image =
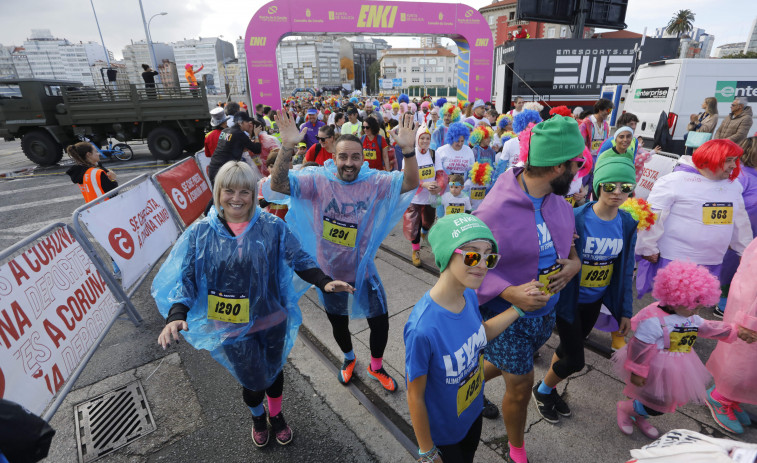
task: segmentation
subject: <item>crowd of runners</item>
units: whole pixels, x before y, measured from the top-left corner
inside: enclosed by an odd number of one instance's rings
[[[196,348],[208,350],[239,382],[252,416],[252,441],[261,448],[272,439],[285,446],[294,436],[282,413],[283,368],[301,322],[297,299],[314,285],[343,356],[338,380],[348,385],[359,365],[389,393],[404,389],[418,446],[418,461],[472,462],[485,418],[496,419],[501,413],[507,432],[506,462],[528,462],[524,436],[530,400],[549,424],[571,416],[571,406],[556,392],[556,385],[584,368],[584,340],[595,327],[612,333],[613,360],[628,399],[617,403],[617,424],[623,434],[639,431],[652,440],[660,436],[651,418],[693,401],[708,405],[718,426],[737,435],[751,422],[739,403],[757,404],[757,343],[757,290],[753,283],[757,262],[757,140],[745,131],[725,132],[682,157],[674,172],[657,180],[646,202],[633,194],[644,165],[655,150],[633,135],[638,118],[628,112],[619,117],[613,135],[607,122],[613,103],[601,98],[593,108],[546,107],[517,100],[509,112],[499,115],[490,103],[479,100],[464,103],[431,98],[411,99],[405,95],[362,98],[316,97],[286,99],[279,111],[258,105],[249,113],[235,103],[214,109],[204,152],[209,157],[213,199],[205,217],[184,232],[152,283],[152,293],[167,323],[158,340],[164,348],[183,337]],[[389,334],[387,295],[373,260],[380,244],[400,221],[412,264],[421,266],[421,246],[429,246],[440,273],[438,281],[416,304],[404,328],[405,382],[392,377],[382,365]],[[357,360],[349,329],[350,319],[366,318],[370,331],[370,358]],[[560,340],[544,378],[534,378],[534,358],[556,328]],[[692,348],[698,336],[720,341],[705,366]],[[485,398],[484,385],[501,377],[506,386],[505,397]],[[639,297],[650,291],[656,302],[633,314],[634,288]],[[80,182],[114,180],[90,165]],[[738,98],[724,124],[731,124],[747,107]],[[694,132],[708,119],[707,114],[691,117]],[[90,159],[80,148],[74,158],[84,166]],[[698,313],[724,319],[720,322],[703,318]]]

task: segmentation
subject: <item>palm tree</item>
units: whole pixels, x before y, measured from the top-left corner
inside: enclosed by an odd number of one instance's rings
[[[693,29],[693,22],[695,18],[695,14],[689,9],[684,9],[678,11],[670,20],[667,26],[666,31],[667,33],[672,35],[674,34],[679,37],[682,35],[687,33]]]

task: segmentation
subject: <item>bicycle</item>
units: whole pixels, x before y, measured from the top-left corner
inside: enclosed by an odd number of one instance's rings
[[[133,158],[133,150],[127,143],[118,143],[114,145],[108,136],[107,148],[102,149],[86,137],[80,137],[81,140],[91,143],[93,145],[100,155],[100,159],[103,160],[113,157],[122,161],[127,161]]]

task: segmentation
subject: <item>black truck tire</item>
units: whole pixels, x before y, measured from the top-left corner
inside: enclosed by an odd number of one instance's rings
[[[23,135],[21,143],[22,149],[28,159],[37,164],[44,167],[56,165],[61,160],[63,155],[62,150],[62,146],[47,132],[43,130],[33,130]]]
[[[182,155],[183,151],[183,145],[182,136],[173,129],[166,127],[158,127],[151,131],[147,137],[148,147],[150,152],[156,159],[166,161],[176,159]]]

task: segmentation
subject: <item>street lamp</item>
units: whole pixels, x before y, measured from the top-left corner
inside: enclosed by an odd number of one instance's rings
[[[144,8],[143,10],[142,0],[139,0],[139,4],[146,35],[148,47],[154,71],[158,69],[157,62],[153,46],[149,29],[149,23],[145,19]],[[155,17],[160,16],[166,15],[169,13],[163,12],[151,16],[150,21]],[[161,81],[159,73],[158,75],[159,82]]]

